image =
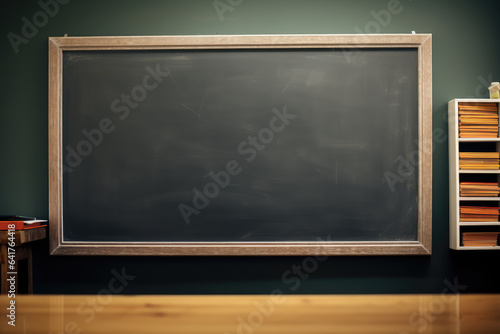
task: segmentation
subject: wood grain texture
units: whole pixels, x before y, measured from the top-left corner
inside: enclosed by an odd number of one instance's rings
[[[419,48],[419,132],[419,214],[419,240],[426,251],[430,254],[432,253],[432,154],[433,150],[432,127],[432,39],[431,35],[427,35]]]
[[[316,47],[353,47],[357,48],[366,47],[417,47],[429,41],[430,34],[406,34],[340,35],[231,35],[209,36],[205,35],[189,36],[119,36],[97,37],[49,37],[50,42],[62,50],[82,50],[93,49],[110,50],[114,49],[123,50],[146,49],[175,49],[198,48],[205,49],[226,47],[231,48],[272,48],[295,47],[307,48]]]
[[[49,191],[50,253],[60,255],[430,255],[432,251],[432,46],[430,34],[392,35],[237,35],[215,36],[132,36],[110,37],[49,37]],[[417,48],[419,56],[418,68],[419,84],[419,177],[418,242],[379,242],[365,243],[361,242],[341,243],[336,242],[326,243],[297,242],[293,243],[278,242],[272,243],[149,243],[84,243],[64,242],[62,235],[62,191],[63,187],[62,176],[62,52],[70,50],[151,50],[174,49],[299,48]]]
[[[268,255],[279,256],[301,256],[305,255],[316,256],[345,255],[410,255],[426,255],[430,254],[418,242],[408,243],[389,243],[371,244],[333,243],[324,244],[318,243],[285,243],[281,242],[267,243],[176,243],[108,243],[84,243],[66,242],[52,253],[58,255],[125,255],[129,256],[152,255],[184,255],[217,256],[223,255],[236,256]]]
[[[43,239],[46,238],[47,231],[47,227],[42,227],[38,228],[24,230],[18,230],[14,232],[14,241],[16,246],[22,244]],[[0,244],[6,244],[10,241],[8,240],[9,236],[8,231],[0,231]]]
[[[218,333],[288,333],[307,334],[327,333],[498,333],[500,329],[500,295],[335,295],[300,295],[204,296],[117,296],[100,294],[96,295],[66,296],[16,296],[17,324],[15,328],[7,328],[6,319],[1,320],[0,329],[7,333],[140,333]],[[8,299],[3,295],[0,304],[6,305]]]
[[[62,51],[57,45],[56,41],[49,39],[49,91],[48,108],[49,112],[48,117],[48,128],[49,174],[49,224],[51,227],[49,233],[49,245],[51,253],[62,242],[62,236],[61,232],[62,228]]]

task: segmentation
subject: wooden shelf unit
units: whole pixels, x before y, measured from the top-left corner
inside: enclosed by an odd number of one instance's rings
[[[500,231],[500,222],[460,222],[460,203],[465,201],[470,202],[496,202],[500,207],[500,197],[460,197],[460,175],[467,175],[470,177],[474,175],[491,175],[487,177],[495,178],[496,173],[496,180],[500,183],[500,170],[459,170],[459,155],[461,143],[469,143],[466,145],[474,145],[479,151],[487,145],[495,145],[495,152],[500,152],[500,138],[459,138],[459,127],[458,106],[460,102],[473,103],[497,103],[497,112],[500,111],[500,99],[454,99],[448,103],[449,148],[449,194],[450,198],[449,205],[450,216],[449,220],[450,228],[450,248],[456,250],[499,250],[500,246],[464,247],[461,242],[461,234],[465,229],[469,232],[473,232],[476,226],[478,232],[485,231]]]

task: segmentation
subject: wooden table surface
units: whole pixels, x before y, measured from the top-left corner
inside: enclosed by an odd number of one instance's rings
[[[20,295],[15,297],[16,313],[16,327],[9,326],[5,314],[9,299],[5,296],[0,297],[1,315],[0,333],[124,333],[138,334],[147,333],[257,334],[262,333],[310,334],[319,333],[392,333],[396,334],[419,333],[500,333],[500,295],[305,295],[283,296],[257,295],[235,296],[123,296],[102,294],[98,295],[61,296],[55,295]]]
[[[42,226],[40,227],[22,230],[15,230],[14,235],[14,239],[15,245],[19,245],[39,240],[46,238],[47,230],[47,226]],[[4,244],[4,245],[9,243],[9,230],[2,230],[0,233],[0,244]]]

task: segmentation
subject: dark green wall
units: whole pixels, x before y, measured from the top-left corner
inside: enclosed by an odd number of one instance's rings
[[[487,97],[485,85],[493,79],[500,80],[500,33],[498,28],[497,1],[472,1],[401,0],[402,11],[383,24],[377,22],[372,14],[387,9],[388,1],[373,0],[357,1],[259,1],[245,0],[224,14],[224,20],[220,20],[211,1],[92,1],[75,0],[60,6],[59,11],[31,38],[15,52],[8,38],[9,32],[20,35],[24,16],[30,21],[41,8],[37,1],[28,1],[24,4],[10,0],[1,9],[2,43],[0,49],[2,68],[0,84],[0,213],[16,213],[46,218],[48,214],[47,81],[47,37],[52,36],[135,35],[250,34],[345,34],[375,32],[378,27],[381,33],[408,33],[412,31],[433,34],[433,125],[434,129],[433,180],[433,255],[429,257],[332,257],[318,265],[318,269],[307,276],[292,280],[288,270],[303,263],[300,257],[49,257],[47,241],[35,246],[35,293],[79,293],[94,294],[107,287],[114,269],[136,276],[121,293],[268,293],[276,288],[288,293],[439,293],[455,280],[466,287],[465,292],[500,292],[496,270],[500,252],[455,252],[448,249],[448,224],[447,101],[457,97]],[[284,273],[288,280],[282,280]]]

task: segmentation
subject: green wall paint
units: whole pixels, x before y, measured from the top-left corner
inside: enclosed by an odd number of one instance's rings
[[[496,11],[498,1],[464,1],[400,0],[397,14],[378,22],[375,16],[395,1],[366,0],[310,1],[260,1],[244,0],[232,10],[224,13],[224,20],[220,20],[211,0],[197,1],[88,1],[78,0],[66,1],[39,31],[15,52],[8,38],[9,33],[21,34],[23,16],[33,23],[33,15],[42,9],[37,1],[18,2],[9,0],[4,3],[1,15],[1,41],[2,79],[0,83],[0,212],[25,214],[44,218],[48,216],[47,119],[47,37],[52,36],[135,35],[221,34],[296,34],[319,33],[338,34],[361,33],[408,33],[412,31],[433,34],[433,126],[435,132],[433,162],[433,255],[429,257],[332,257],[320,263],[317,270],[299,280],[293,272],[305,259],[300,257],[49,257],[47,241],[35,246],[35,293],[97,293],[108,285],[114,269],[136,276],[121,293],[268,293],[275,289],[288,293],[439,293],[457,278],[460,285],[467,285],[465,292],[500,292],[494,269],[500,252],[453,252],[448,249],[448,224],[447,101],[457,97],[487,97],[485,86],[490,80],[500,80],[500,33]]]

